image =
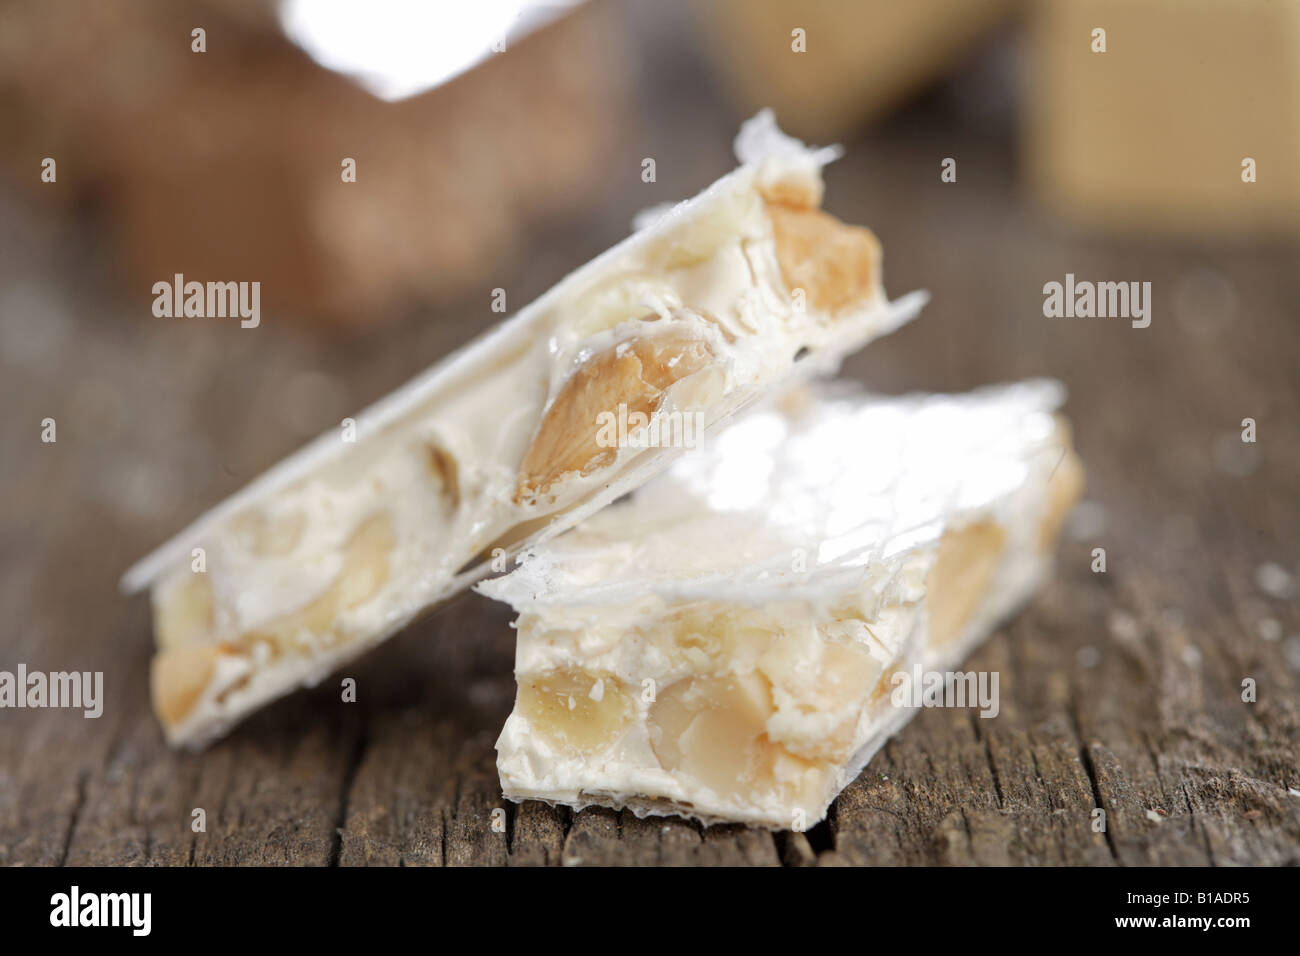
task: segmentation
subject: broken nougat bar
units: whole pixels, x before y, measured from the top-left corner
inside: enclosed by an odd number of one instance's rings
[[[504,795],[576,807],[598,805],[779,828],[812,826],[876,751],[913,713],[893,693],[914,667],[944,670],[954,665],[1043,583],[1060,523],[1082,489],[1082,471],[1063,421],[1055,415],[1064,389],[1043,380],[956,396],[874,398],[793,392],[780,405],[752,412],[638,491],[561,537],[529,550],[516,571],[478,587],[517,609],[516,704],[496,744]]]
[[[669,418],[709,430],[771,388],[797,375],[833,369],[843,356],[910,318],[924,301],[919,293],[891,305],[881,286],[879,244],[868,230],[843,224],[821,210],[821,167],[834,151],[813,151],[779,133],[769,113],[759,115],[736,138],[741,167],[575,272],[511,319],[356,417],[354,443],[345,431],[326,434],[221,505],[125,574],[125,589],[152,588],[157,651],[151,670],[154,707],[171,742],[202,745],[260,704],[324,676],[487,572],[483,559],[564,529],[640,483],[668,462],[672,443],[640,441]],[[623,436],[607,427],[611,417],[626,423]]]

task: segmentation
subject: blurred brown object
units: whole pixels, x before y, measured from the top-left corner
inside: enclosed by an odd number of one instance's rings
[[[705,30],[705,47],[742,110],[749,112],[765,105],[773,108],[784,129],[819,142],[829,141],[884,112],[923,84],[940,76],[971,43],[977,40],[1015,8],[1014,0],[805,0],[702,0],[688,3]],[[796,30],[804,31],[805,52],[795,52]]]
[[[601,4],[583,6],[439,88],[396,103],[380,101],[346,78],[320,67],[281,34],[272,4],[259,0],[176,2],[169,0],[101,0],[91,3],[41,3],[0,1],[0,164],[39,198],[71,205],[90,197],[105,218],[132,295],[148,298],[152,284],[178,273],[199,281],[259,280],[264,307],[339,324],[378,322],[417,301],[464,292],[498,269],[529,220],[584,201],[617,133],[624,74],[617,33]],[[57,160],[57,183],[40,181],[44,157]],[[191,52],[191,29],[206,29],[206,53]],[[340,179],[345,156],[356,160],[356,183]]]
[[[1037,196],[1055,213],[1087,226],[1155,234],[1199,233],[1226,236],[1262,230],[1284,232],[1300,228],[1300,2],[1293,0],[1077,0],[1034,4],[1032,22],[1032,68],[1027,110],[1027,164]],[[1243,161],[1255,161],[1257,182],[1243,182]],[[1093,52],[1096,29],[1105,30],[1106,52]]]

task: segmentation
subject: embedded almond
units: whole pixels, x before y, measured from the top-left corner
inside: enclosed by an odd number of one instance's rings
[[[769,204],[768,211],[772,222],[777,260],[788,289],[803,289],[809,306],[832,314],[870,299],[879,283],[881,252],[879,241],[867,228],[848,225],[817,208],[796,208],[780,204]]]
[[[238,641],[240,647],[250,649],[261,642],[279,650],[291,650],[294,640],[318,642],[328,646],[337,643],[342,636],[337,627],[339,615],[344,611],[360,606],[373,598],[387,582],[390,571],[391,553],[396,544],[396,531],[390,514],[378,513],[368,518],[354,531],[345,548],[343,567],[329,587],[304,606],[241,636]]]
[[[940,542],[937,558],[928,576],[927,587],[930,620],[929,627],[931,644],[936,647],[946,647],[959,638],[987,593],[990,581],[1000,562],[1006,541],[1006,531],[992,520],[973,522],[963,527],[946,532]]]
[[[204,640],[212,629],[214,618],[213,595],[207,573],[191,572],[174,586],[165,590],[160,589],[154,599],[153,620],[157,642],[160,647],[182,646]]]
[[[301,539],[306,526],[306,516],[300,512],[269,519],[265,514],[254,511],[244,511],[231,520],[231,529],[246,550],[258,555],[280,557],[290,554],[297,546]]]
[[[549,491],[555,484],[569,478],[588,475],[614,462],[618,448],[601,444],[599,437],[603,412],[619,417],[622,406],[629,422],[639,413],[648,421],[660,409],[666,390],[678,381],[711,365],[714,357],[710,344],[696,333],[678,330],[628,340],[590,358],[571,376],[545,414],[533,442],[523,458],[514,501],[525,502]]]
[[[460,504],[459,467],[457,461],[445,448],[433,443],[427,443],[426,448],[427,459],[430,470],[439,480],[446,512],[454,512]]]
[[[516,707],[529,721],[530,729],[556,746],[587,755],[594,754],[613,742],[625,731],[633,713],[633,703],[628,689],[621,681],[609,674],[575,669],[562,669],[520,680]]]
[[[1045,510],[1040,527],[1039,546],[1044,551],[1050,550],[1054,545],[1067,515],[1082,495],[1086,482],[1083,464],[1071,446],[1069,425],[1062,419],[1058,419],[1058,432],[1062,440],[1062,456],[1049,477]]]
[[[760,673],[752,672],[725,676],[699,675],[682,679],[665,689],[651,708],[646,723],[650,744],[662,769],[689,777],[726,799],[757,803],[778,793],[787,802],[810,808],[822,804],[829,774],[825,768],[783,748],[768,734],[768,722],[773,714],[772,687]]]
[[[162,650],[154,658],[151,665],[151,693],[156,714],[165,725],[172,726],[182,721],[191,711],[208,685],[214,672],[219,651],[217,646],[205,643]]]
[[[821,207],[823,186],[819,177],[800,176],[787,176],[782,178],[760,183],[758,188],[760,193],[766,202],[796,209],[808,209]]]
[[[651,709],[647,722],[651,744],[661,766],[668,771],[685,773],[723,795],[748,792],[770,767],[772,746],[766,735],[766,723],[772,711],[771,687],[761,674],[754,672],[742,675],[687,677],[662,691]]]

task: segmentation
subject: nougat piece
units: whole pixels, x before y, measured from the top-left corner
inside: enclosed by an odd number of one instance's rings
[[[889,304],[881,286],[879,245],[871,233],[821,212],[821,165],[835,154],[785,138],[767,113],[746,124],[736,142],[741,167],[578,270],[506,322],[261,477],[127,573],[125,588],[151,587],[158,652],[151,673],[155,709],[173,743],[203,744],[264,702],[317,680],[486,573],[485,560],[568,527],[642,482],[682,449],[761,395],[793,377],[831,370],[843,355],[901,324],[919,308],[923,295]]]
[[[780,405],[752,412],[638,491],[563,536],[529,550],[515,571],[477,587],[517,609],[517,701],[496,744],[504,796],[578,807],[597,805],[778,828],[813,826],[879,747],[915,713],[908,693],[896,694],[915,673],[950,669],[1045,580],[1060,522],[1082,489],[1082,471],[1065,424],[1055,413],[1064,391],[1053,382],[1035,382],[960,395],[887,398],[794,392]]]

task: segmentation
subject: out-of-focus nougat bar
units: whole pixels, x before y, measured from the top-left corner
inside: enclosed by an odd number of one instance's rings
[[[1026,168],[1040,202],[1060,216],[1089,227],[1156,235],[1297,233],[1300,224],[1300,0],[1241,0],[1227,4],[1213,0],[1055,0],[1031,5],[1030,67],[1026,89]],[[1243,160],[1253,160],[1253,182],[1243,181]]]

